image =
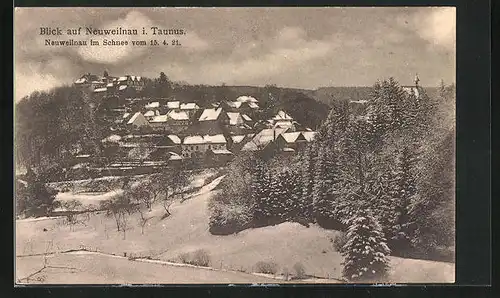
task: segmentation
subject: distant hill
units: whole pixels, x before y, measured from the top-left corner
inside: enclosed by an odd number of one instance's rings
[[[333,101],[338,100],[349,100],[347,101],[356,100],[368,100],[370,97],[370,93],[373,87],[321,87],[313,92],[312,96],[317,100],[321,102],[326,104],[331,105]]]

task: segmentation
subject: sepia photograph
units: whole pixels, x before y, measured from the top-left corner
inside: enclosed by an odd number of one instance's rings
[[[196,284],[439,284],[455,282],[456,9],[452,7],[264,7],[170,8],[18,7],[14,9],[14,173],[15,285]]]

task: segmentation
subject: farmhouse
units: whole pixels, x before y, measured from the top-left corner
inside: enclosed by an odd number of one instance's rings
[[[227,149],[226,146],[227,142],[225,137],[221,133],[216,135],[211,135],[199,136],[201,135],[193,136],[188,136],[184,138],[181,148],[182,148],[182,158],[202,158],[207,150],[220,150]]]

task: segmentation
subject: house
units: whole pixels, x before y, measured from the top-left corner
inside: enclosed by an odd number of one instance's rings
[[[145,118],[149,121],[153,119],[155,116],[159,116],[160,114],[161,113],[157,110],[148,110],[148,111],[144,113]]]
[[[419,99],[421,95],[419,83],[420,80],[417,73],[414,80],[414,86],[402,86],[403,91],[405,91],[408,95],[413,96],[417,99]]]
[[[245,123],[245,121],[241,114],[236,112],[228,112],[226,113],[229,119],[229,125],[235,125],[233,126],[241,125]]]
[[[121,88],[122,86],[133,87],[135,90],[140,91],[144,86],[144,81],[142,77],[138,76],[127,75],[125,76],[119,77],[116,81],[118,86],[119,84]],[[120,89],[124,91],[125,88]]]
[[[402,86],[403,91],[404,91],[410,96],[415,96],[416,99],[419,99],[421,95],[418,86]]]
[[[156,131],[160,131],[167,130],[168,128],[168,122],[167,124],[168,119],[168,115],[158,115],[156,116],[155,116],[150,120],[149,121],[151,127]]]
[[[223,108],[218,108],[216,109],[204,109],[202,113],[198,119],[199,126],[199,130],[205,133],[210,132],[216,132],[220,131],[221,127],[225,126],[229,124],[229,118],[227,114],[223,112]]]
[[[216,135],[208,135],[202,136],[198,135],[185,137],[181,145],[182,155],[183,158],[202,158],[205,154],[207,150],[220,150],[227,149],[227,142],[225,137],[221,133]]]
[[[77,86],[85,87],[89,87],[93,89],[100,88],[105,88],[107,84],[107,83],[102,80],[99,76],[88,73],[86,74],[85,74],[74,82],[74,85]]]
[[[270,119],[273,124],[280,123],[282,124],[286,122],[290,122],[290,124],[293,120],[293,118],[284,111],[282,110],[280,110],[274,117]]]
[[[242,134],[244,135],[235,135],[231,136],[228,140],[228,149],[229,149],[234,152],[241,150],[241,148],[247,135]]]
[[[166,136],[162,135],[159,141],[155,142],[154,148],[156,149],[152,157],[156,160],[168,160],[172,154],[180,154],[181,150],[181,139],[177,135],[171,134]]]
[[[255,151],[264,150],[269,144],[274,142],[278,137],[279,135],[288,131],[288,128],[267,128],[262,130],[245,143],[240,151]]]
[[[247,96],[243,95],[244,96],[240,96],[235,100],[238,102],[245,102],[258,103],[258,100],[251,96]]]
[[[180,110],[187,113],[190,118],[201,108],[195,103],[183,103],[181,104],[180,105]]]
[[[308,141],[301,132],[288,132],[281,134],[277,137],[276,141],[276,145],[279,151],[290,152],[300,150],[304,148],[308,142]]]
[[[160,108],[160,104],[157,100],[156,102],[151,102],[146,105],[145,104],[145,109],[149,110],[156,109]]]
[[[318,133],[314,131],[304,131],[302,132],[301,132],[304,137],[307,141],[307,142],[311,142],[313,141],[315,136]]]
[[[149,123],[142,113],[138,112],[137,112],[128,120],[127,125],[137,128],[145,126],[149,126]]]
[[[168,101],[166,104],[168,110],[180,110],[180,102],[178,101]]]
[[[230,151],[226,149],[219,149],[221,150],[214,149],[210,149],[212,150],[207,150],[205,157],[205,164],[215,166],[220,166],[226,164],[231,161],[234,157],[234,154]]]

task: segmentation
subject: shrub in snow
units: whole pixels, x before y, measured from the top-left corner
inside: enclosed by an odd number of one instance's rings
[[[238,232],[247,228],[252,220],[252,212],[249,206],[236,202],[228,203],[223,203],[217,200],[217,197],[224,196],[226,194],[222,192],[215,195],[213,200],[209,204],[210,215],[209,220],[209,230],[211,234],[220,235],[226,235]]]
[[[207,250],[201,249],[199,249],[193,252],[185,253],[184,253],[179,256],[180,261],[183,263],[198,266],[208,267],[209,266],[211,261],[210,255]]]
[[[349,222],[349,226],[347,234],[347,241],[342,248],[342,254],[345,258],[343,264],[343,276],[350,281],[367,282],[382,281],[386,278],[389,267],[387,256],[390,252],[380,226],[376,219],[371,214],[371,212],[363,209],[359,211],[357,215]]]
[[[275,262],[269,261],[260,261],[256,263],[255,267],[255,271],[259,273],[272,274],[276,274],[276,273],[278,270],[278,266]]]
[[[304,266],[301,263],[297,262],[299,263],[295,263],[293,267],[295,274],[295,278],[300,279],[302,279],[306,277],[306,274]]]

